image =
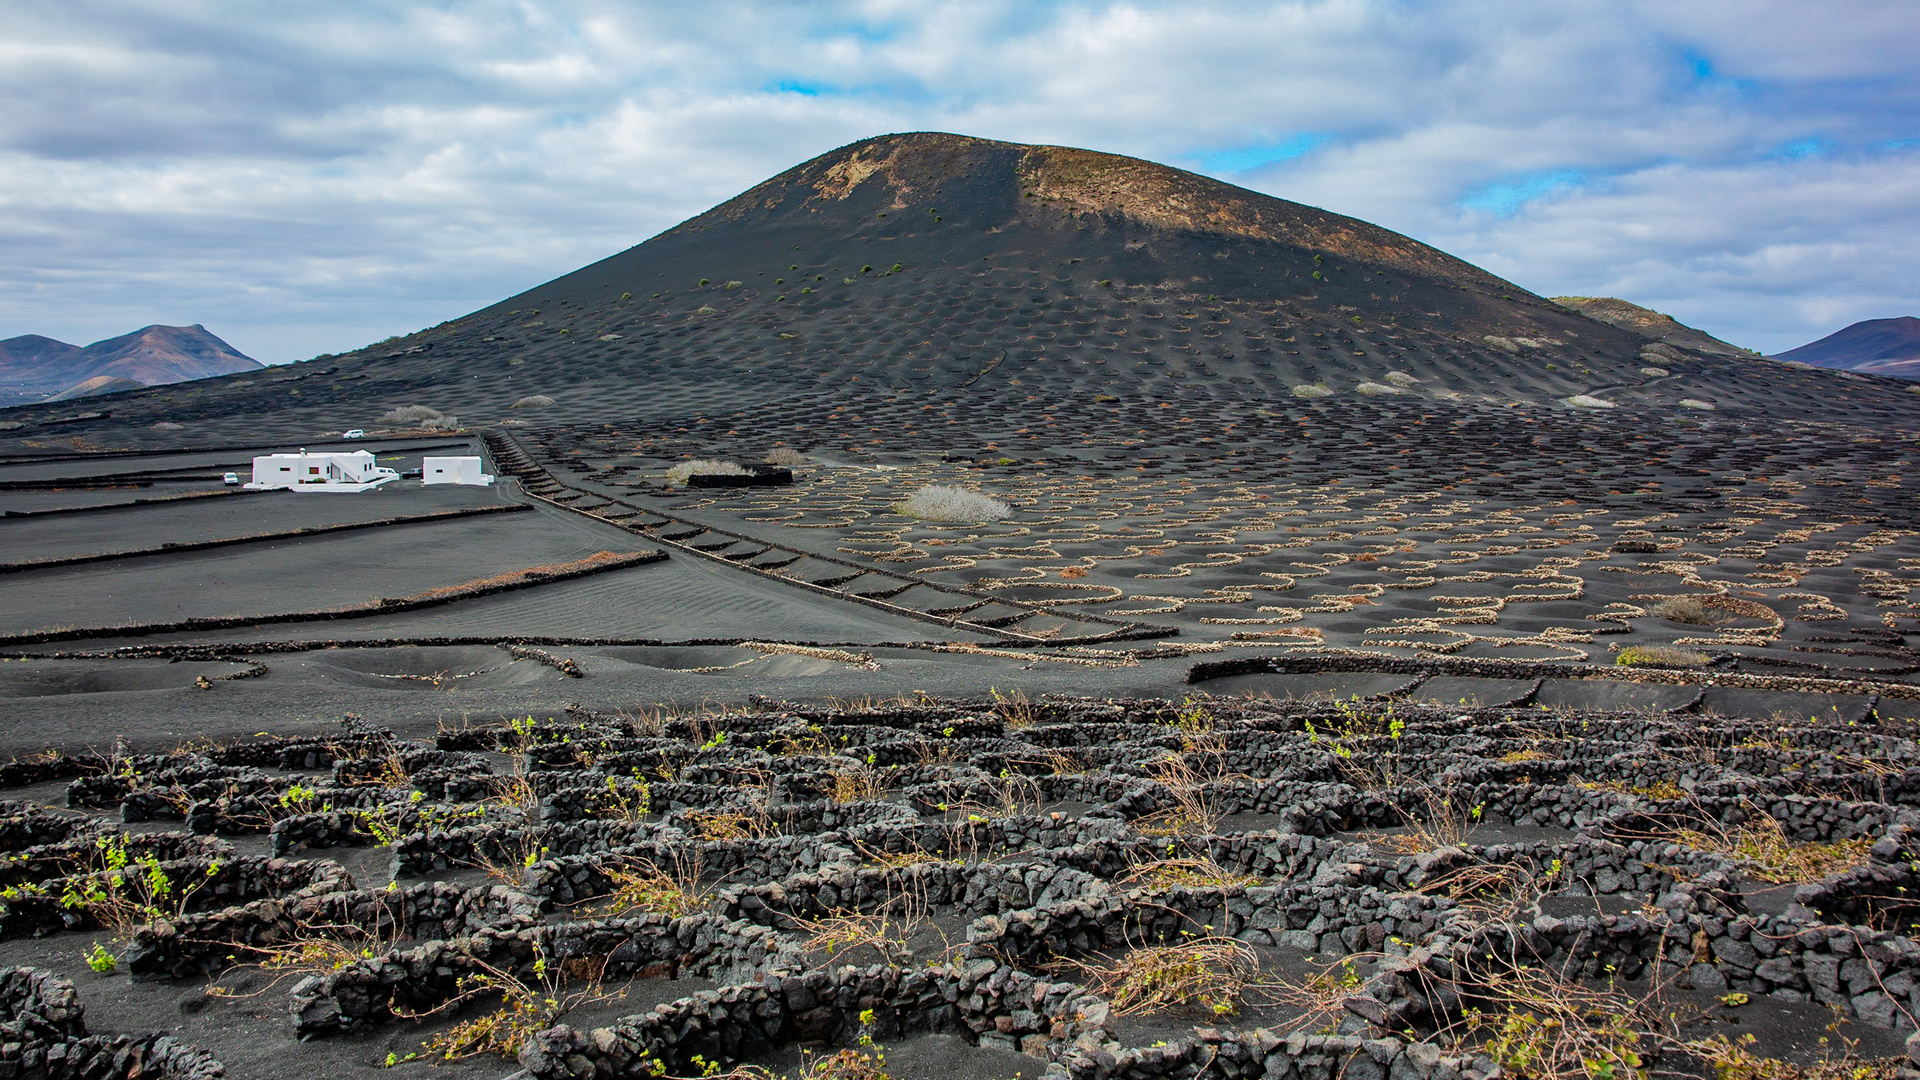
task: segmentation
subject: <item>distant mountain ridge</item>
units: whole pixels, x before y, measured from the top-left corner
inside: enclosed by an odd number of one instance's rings
[[[1815,342],[1778,354],[1774,359],[1801,362],[1818,367],[1920,380],[1920,318],[1908,316],[1857,322]]]
[[[1553,302],[1608,324],[1672,346],[1720,356],[1751,358],[1754,354],[1680,322],[1665,314],[1618,298],[1600,297],[1561,296],[1552,298]]]
[[[154,325],[82,348],[39,335],[24,335],[0,341],[0,397],[31,401],[68,394],[83,396],[111,384],[115,390],[132,388],[112,380],[125,380],[142,385],[159,385],[259,369],[265,365],[244,355],[197,323],[186,327]]]

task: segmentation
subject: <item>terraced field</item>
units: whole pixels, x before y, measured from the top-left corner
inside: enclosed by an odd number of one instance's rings
[[[15,1075],[45,1075],[53,1063],[143,1060],[172,1075],[374,1074],[391,1068],[537,1077],[759,1076],[786,1063],[836,1077],[907,1060],[923,1076],[1478,1076],[1611,1061],[1622,1073],[1737,1067],[1756,1055],[1888,1073],[1920,997],[1913,843],[1920,759],[1910,722],[1800,723],[1528,708],[1464,709],[1356,699],[1317,705],[1248,698],[1098,700],[1005,696],[982,701],[902,700],[829,710],[769,702],[752,709],[452,727],[423,742],[352,720],[334,737],[261,738],[155,754],[48,756],[2,766],[6,887],[0,961],[40,971],[0,976],[13,1020],[5,1059]]]

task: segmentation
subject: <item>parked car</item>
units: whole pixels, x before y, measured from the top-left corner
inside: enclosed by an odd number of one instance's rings
[[[223,484],[230,486],[236,486],[241,483],[239,475],[234,472],[226,472],[223,477]]]
[[[351,429],[344,432],[342,437],[346,439],[359,439],[367,437],[364,429]]]

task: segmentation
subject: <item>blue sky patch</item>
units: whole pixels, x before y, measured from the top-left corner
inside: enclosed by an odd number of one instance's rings
[[[1464,208],[1490,213],[1500,217],[1513,217],[1524,206],[1545,197],[1576,187],[1586,179],[1585,174],[1577,170],[1557,170],[1491,184],[1467,195],[1458,204]]]
[[[1245,172],[1262,166],[1300,157],[1319,147],[1328,140],[1325,136],[1301,133],[1273,143],[1263,145],[1201,152],[1191,156],[1199,162],[1201,172],[1216,175],[1230,175]]]

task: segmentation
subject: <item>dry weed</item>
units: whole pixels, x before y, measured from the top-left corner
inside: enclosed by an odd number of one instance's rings
[[[761,809],[755,807],[747,810],[725,811],[688,810],[687,817],[700,838],[719,841],[755,839],[774,835],[778,831],[775,822]]]
[[[1263,879],[1253,874],[1229,870],[1210,857],[1179,859],[1162,859],[1138,865],[1121,880],[1121,884],[1137,884],[1145,889],[1158,890],[1180,887],[1229,889],[1257,886],[1263,883]]]
[[[1689,847],[1723,855],[1741,862],[1755,879],[1774,884],[1805,883],[1820,880],[1865,864],[1874,840],[1864,837],[1826,842],[1793,840],[1778,820],[1757,810],[1750,821],[1733,829],[1716,823],[1703,830],[1679,829],[1672,838]]]
[[[1682,595],[1668,598],[1651,605],[1648,610],[1653,615],[1683,624],[1708,627],[1720,625],[1734,620],[1734,614],[1712,603],[1709,598],[1695,595]]]
[[[877,801],[884,796],[886,789],[876,768],[864,763],[854,763],[837,769],[833,774],[833,785],[828,798],[837,805],[845,805],[865,801]]]
[[[550,1027],[574,1008],[624,998],[624,991],[609,992],[599,985],[598,971],[583,972],[587,987],[570,993],[564,989],[565,977],[550,966],[543,954],[536,956],[532,986],[504,970],[480,962],[481,973],[458,979],[456,996],[437,1008],[408,1018],[416,1018],[440,1012],[475,999],[497,994],[502,998],[500,1007],[484,1015],[461,1022],[431,1037],[423,1049],[452,1061],[489,1053],[512,1059],[531,1036]],[[595,967],[604,969],[604,959]]]
[[[1121,957],[1098,964],[1068,962],[1080,970],[1089,986],[1108,999],[1115,1013],[1128,1015],[1195,1003],[1223,1017],[1237,1014],[1243,994],[1258,978],[1260,967],[1257,953],[1246,943],[1230,938],[1209,936],[1189,939],[1174,945],[1137,947]]]
[[[995,688],[990,688],[990,694],[994,704],[993,711],[1001,720],[1005,728],[1015,730],[1032,727],[1037,721],[1037,712],[1033,703],[1023,690],[1016,689],[1004,695]]]

